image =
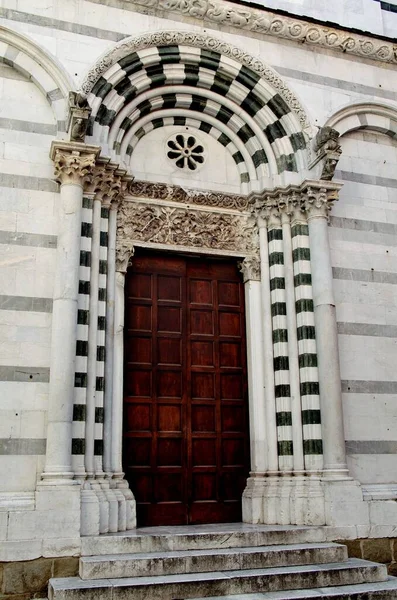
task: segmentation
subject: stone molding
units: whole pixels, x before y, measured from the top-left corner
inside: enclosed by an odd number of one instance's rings
[[[129,193],[133,196],[150,199],[177,202],[217,208],[235,209],[241,211],[248,210],[249,206],[249,201],[247,196],[233,194],[229,194],[196,190],[190,190],[184,189],[179,186],[159,183],[155,183],[134,180],[129,189]]]
[[[141,11],[143,10],[163,16],[168,13],[167,17],[171,19],[173,14],[197,19],[205,23],[241,30],[309,45],[386,63],[397,64],[397,45],[390,41],[378,40],[369,36],[316,23],[309,22],[300,17],[275,14],[271,10],[252,8],[248,6],[240,7],[235,4],[221,0],[124,0]]]
[[[50,157],[54,163],[55,180],[62,185],[73,184],[83,186],[85,182],[93,173],[97,157],[100,151],[100,147],[70,142],[55,142],[51,144]]]
[[[310,128],[310,121],[303,107],[298,99],[276,72],[261,60],[233,45],[207,34],[182,31],[161,31],[154,33],[149,33],[136,37],[132,37],[124,39],[102,55],[93,67],[89,71],[81,85],[80,96],[85,98],[92,90],[97,80],[117,61],[131,53],[144,49],[178,44],[207,49],[229,57],[251,69],[257,73],[273,87],[284,99],[291,109],[296,115],[303,128]],[[192,0],[194,3],[199,3],[203,0]],[[189,3],[191,0],[184,0],[183,3]]]
[[[253,211],[259,219],[267,222],[268,226],[275,227],[280,222],[282,214],[287,214],[291,221],[302,221],[304,217],[308,220],[317,217],[323,217],[328,218],[334,202],[338,199],[338,193],[342,186],[342,183],[323,181],[310,181],[303,182],[300,186],[289,186],[286,188],[277,188],[271,192],[264,192],[260,194],[251,194],[250,199]]]
[[[116,255],[119,266],[125,264],[127,254],[135,243],[146,243],[177,246],[192,250],[199,248],[203,249],[236,252],[249,255],[257,252],[258,245],[256,224],[250,215],[238,215],[204,211],[187,208],[178,208],[170,206],[129,201],[122,204],[118,214]]]

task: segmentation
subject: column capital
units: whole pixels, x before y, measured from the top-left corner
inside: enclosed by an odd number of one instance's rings
[[[88,183],[85,189],[86,193],[90,193],[94,195],[94,200],[99,200],[104,207],[117,210],[120,203],[128,192],[131,184],[133,180],[132,176],[127,175],[126,170],[120,169],[118,164],[112,162],[108,159],[100,157],[97,161],[88,180]]]
[[[81,143],[73,142],[53,141],[51,145],[50,156],[54,163],[55,178],[61,185],[73,184],[83,186],[87,178],[90,177],[95,166],[96,159],[100,151],[100,147]]]
[[[252,205],[260,226],[264,226],[264,221],[267,222],[268,227],[280,227],[280,220],[286,222],[290,219],[292,223],[298,221],[306,221],[306,219],[317,217],[327,217],[334,201],[338,200],[338,193],[342,185],[341,183],[316,180],[307,180],[299,185],[291,185],[284,188],[275,188],[274,190],[251,194],[250,201]]]
[[[243,261],[239,262],[238,266],[240,271],[243,275],[244,283],[251,280],[260,281],[260,262],[259,257],[252,255],[246,257]]]
[[[127,272],[128,264],[131,258],[134,254],[134,247],[132,243],[125,239],[121,240],[119,238],[116,248],[116,271],[124,274]]]

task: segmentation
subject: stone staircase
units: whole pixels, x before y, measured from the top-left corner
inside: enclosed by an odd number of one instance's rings
[[[239,524],[209,526],[148,528],[122,533],[83,538],[79,572],[81,577],[51,579],[49,583],[49,600],[177,600],[194,599],[220,600],[233,595],[232,600],[274,600],[327,598],[364,600],[397,598],[397,579],[387,577],[386,566],[362,560],[348,559],[346,546],[325,541],[325,530],[320,527],[256,526]]]

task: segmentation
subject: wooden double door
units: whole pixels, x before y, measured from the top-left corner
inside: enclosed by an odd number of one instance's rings
[[[244,303],[243,287],[236,262],[147,253],[135,256],[126,278],[123,468],[137,502],[138,525],[174,525],[179,524],[241,521],[241,498],[249,471],[248,405],[247,396]]]

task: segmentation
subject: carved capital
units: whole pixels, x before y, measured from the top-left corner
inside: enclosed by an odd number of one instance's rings
[[[134,248],[133,243],[125,239],[119,239],[116,246],[116,272],[126,273],[130,260],[134,254]]]
[[[332,206],[332,201],[330,202],[327,192],[326,188],[313,189],[309,187],[306,192],[305,197],[303,203],[304,210],[306,211],[308,220],[315,218],[328,218],[329,211]]]
[[[95,164],[96,158],[100,150],[99,147],[82,144],[69,143],[65,142],[53,142],[51,147],[50,156],[54,162],[55,180],[62,184],[75,184],[83,186],[85,182],[89,179],[92,174]]]
[[[260,261],[258,256],[251,255],[246,257],[243,261],[239,262],[238,266],[240,271],[243,275],[244,283],[250,280],[260,281]]]
[[[112,208],[117,210],[120,203],[128,192],[128,187],[133,179],[132,177],[126,175],[126,171],[119,168],[117,164],[113,163],[105,159],[99,159],[92,173],[92,175],[86,188],[86,192],[91,193],[95,195],[95,200],[99,200],[105,208]]]

